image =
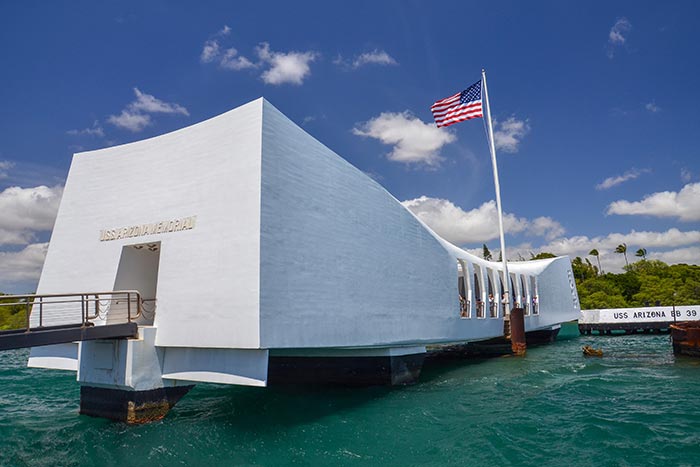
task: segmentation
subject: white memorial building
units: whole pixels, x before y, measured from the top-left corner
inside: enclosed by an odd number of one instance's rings
[[[143,304],[138,339],[88,341],[32,348],[29,366],[76,371],[81,388],[81,412],[112,417],[122,409],[110,403],[150,404],[156,395],[173,403],[196,382],[265,386],[279,382],[306,382],[314,378],[329,382],[399,384],[417,378],[427,346],[483,341],[504,336],[503,265],[478,258],[440,238],[377,183],[301,129],[262,98],[198,124],[143,141],[74,155],[36,294],[128,290],[138,291]],[[568,257],[509,263],[511,304],[524,308],[526,333],[557,332],[560,323],[576,319],[581,312]],[[93,322],[97,327],[124,319],[114,302]]]

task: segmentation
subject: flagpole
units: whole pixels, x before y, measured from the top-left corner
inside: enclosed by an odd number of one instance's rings
[[[502,209],[500,193],[500,187],[498,173],[491,115],[488,94],[486,79],[485,69],[482,69],[482,82],[486,113],[486,118],[488,130],[488,136],[492,162],[498,215],[501,251],[501,256],[503,264],[504,284],[504,293],[506,302],[504,305],[506,315],[510,315],[510,278],[508,270],[505,246],[503,222]]]

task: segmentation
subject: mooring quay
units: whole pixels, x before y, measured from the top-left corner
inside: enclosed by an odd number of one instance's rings
[[[655,333],[668,332],[671,324],[682,321],[700,321],[700,305],[686,306],[673,306],[664,306],[629,308],[581,310],[581,314],[578,323],[580,333],[590,335],[594,330],[601,334],[611,334],[615,332],[623,332],[627,334],[640,333]]]

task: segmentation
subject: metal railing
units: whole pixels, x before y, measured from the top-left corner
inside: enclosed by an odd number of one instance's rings
[[[134,290],[59,294],[0,295],[0,309],[7,307],[16,307],[21,308],[16,312],[21,312],[23,307],[26,314],[25,331],[29,332],[33,329],[55,326],[70,325],[93,326],[95,320],[101,319],[109,324],[126,322],[130,323],[141,317],[144,311],[143,302],[152,300],[143,300],[139,292]]]

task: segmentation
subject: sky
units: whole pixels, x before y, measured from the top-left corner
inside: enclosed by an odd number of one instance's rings
[[[700,264],[700,35],[697,25],[700,3],[692,1],[657,2],[645,1],[495,1],[485,2],[358,1],[348,2],[164,2],[0,1],[0,292],[31,293],[36,287],[73,153],[145,139],[197,123],[263,96],[307,132],[374,179],[444,238],[480,255],[484,243],[497,258],[500,251],[492,167],[483,118],[437,129],[430,113],[432,102],[459,92],[480,79],[481,68],[486,69],[500,179],[508,259],[522,260],[544,251],[597,261],[589,252],[597,248],[604,272],[621,272],[626,259],[613,251],[621,243],[627,246],[627,261],[634,262],[638,249],[646,249],[646,258],[675,263]]]

